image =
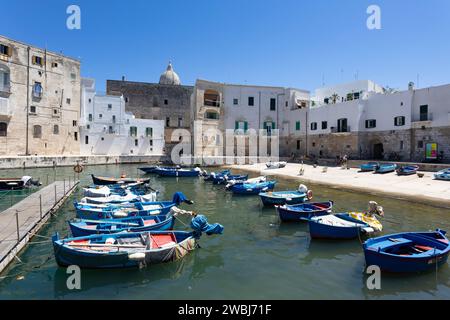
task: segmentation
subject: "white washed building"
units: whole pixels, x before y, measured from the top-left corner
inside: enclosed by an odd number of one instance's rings
[[[81,155],[162,155],[164,146],[164,120],[158,120],[136,119],[133,114],[125,112],[125,102],[123,96],[111,96],[98,94],[95,89],[95,81],[92,79],[82,79],[82,101],[80,125],[81,141]]]

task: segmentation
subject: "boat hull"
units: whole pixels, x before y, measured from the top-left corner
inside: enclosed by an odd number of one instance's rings
[[[403,167],[396,169],[397,175],[402,176],[412,175],[416,174],[419,169],[419,167],[417,166],[406,166],[408,167]]]
[[[101,210],[92,209],[79,207],[80,206],[75,206],[76,212],[76,217],[80,219],[92,220],[111,219],[116,218],[118,212],[120,212],[122,208],[101,209]],[[145,210],[127,211],[127,217],[142,217],[156,215],[168,215],[172,207],[176,206],[175,202],[170,204],[162,205],[161,207],[153,210]]]
[[[326,207],[322,210],[293,210],[286,206],[278,206],[277,211],[281,221],[284,222],[308,222],[311,218],[330,214],[332,207],[332,203],[330,202],[328,203],[319,203]],[[316,204],[308,204],[311,206]]]
[[[305,194],[301,194],[299,193],[294,191],[289,195],[283,196],[283,194],[281,193],[277,193],[275,192],[271,194],[269,193],[263,193],[259,194],[259,195],[264,206],[273,206],[277,205],[281,206],[286,204],[291,205],[300,204],[305,202],[308,201],[307,195]],[[298,194],[294,195],[292,195],[296,193],[298,193]]]
[[[276,182],[274,181],[269,181],[271,182],[267,182],[255,185],[237,184],[232,186],[232,190],[233,194],[240,195],[259,195],[261,192],[266,191],[272,190],[275,188]]]
[[[446,231],[436,230],[436,232],[429,232],[417,233],[411,232],[395,234],[369,239],[363,244],[363,248],[366,262],[366,266],[378,266],[383,272],[400,273],[416,273],[429,271],[431,270],[436,271],[438,267],[446,263],[450,252],[450,247],[449,240],[445,237]]]
[[[159,231],[163,231],[172,230],[175,224],[175,220],[173,216],[168,217],[160,216],[163,221],[159,223],[152,225],[147,226],[131,227],[127,227],[115,229],[90,229],[86,227],[83,223],[73,223],[69,222],[70,229],[73,237],[83,237],[100,234],[112,234],[122,232],[131,232],[136,233],[136,232]],[[126,223],[126,218],[121,220]],[[105,221],[105,224],[108,224],[108,221]]]
[[[324,239],[345,240],[349,240],[357,238],[360,236],[361,229],[363,226],[368,227],[368,225],[363,223],[360,221],[349,217],[344,214],[340,215],[336,215],[336,216],[345,220],[360,224],[360,226],[348,227],[335,226],[322,223],[313,219],[308,220],[309,230],[312,239]]]
[[[136,179],[128,178],[120,179],[110,178],[98,177],[94,175],[90,175],[92,176],[93,183],[96,185],[102,185],[107,186],[117,184],[125,184],[138,183],[142,183],[146,184],[150,182],[150,179]]]
[[[192,170],[168,170],[160,169],[155,172],[156,173],[162,177],[199,177],[201,173],[200,171]]]
[[[382,165],[377,168],[376,167],[375,173],[382,174],[388,173],[396,171],[397,167],[397,165]]]
[[[140,250],[144,255],[139,261],[130,257],[130,250],[114,250],[102,252],[96,252],[85,250],[75,250],[65,245],[68,241],[79,241],[94,240],[97,236],[75,238],[64,240],[60,240],[56,234],[53,238],[54,253],[57,264],[62,267],[66,267],[72,265],[76,265],[81,268],[90,269],[106,269],[129,268],[136,268],[145,265],[149,265],[163,263],[173,261],[180,259],[196,248],[196,242],[191,233],[178,231],[174,232],[155,231],[150,234],[167,234],[169,233],[176,234],[176,237],[180,239],[174,247],[151,250]],[[123,236],[127,237],[131,235],[140,235],[140,233],[129,234],[103,235],[109,237],[119,237]]]

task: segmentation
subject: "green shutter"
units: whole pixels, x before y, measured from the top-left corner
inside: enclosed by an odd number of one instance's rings
[[[276,128],[276,123],[274,122],[272,122],[272,130],[275,130]]]
[[[238,130],[239,128],[239,122],[237,121],[235,121],[235,130]]]
[[[246,132],[248,129],[248,123],[246,120],[244,123],[244,131]]]
[[[297,121],[296,124],[296,130],[299,131],[300,129],[300,121]]]

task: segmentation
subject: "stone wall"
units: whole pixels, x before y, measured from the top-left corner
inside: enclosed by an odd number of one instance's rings
[[[178,143],[171,141],[173,131],[181,128],[190,130],[191,122],[191,110],[190,101],[193,90],[193,86],[173,85],[164,85],[152,83],[145,83],[125,81],[107,80],[107,94],[112,95],[123,95],[125,99],[126,111],[134,114],[136,118],[146,119],[161,120],[165,120],[165,153],[170,155],[172,148]],[[178,122],[181,118],[181,123]]]

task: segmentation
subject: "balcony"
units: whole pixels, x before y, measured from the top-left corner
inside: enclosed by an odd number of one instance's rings
[[[433,120],[433,115],[432,113],[428,113],[426,114],[422,114],[413,118],[411,122],[411,127],[415,129],[422,128],[430,128]]]
[[[351,128],[352,127],[348,126],[344,128],[341,128],[339,131],[338,128],[334,127],[332,127],[330,128],[330,132],[333,134],[344,134],[349,133],[351,132]]]
[[[211,100],[205,99],[204,102],[204,107],[215,107],[220,108],[221,106],[221,102],[217,100]]]

